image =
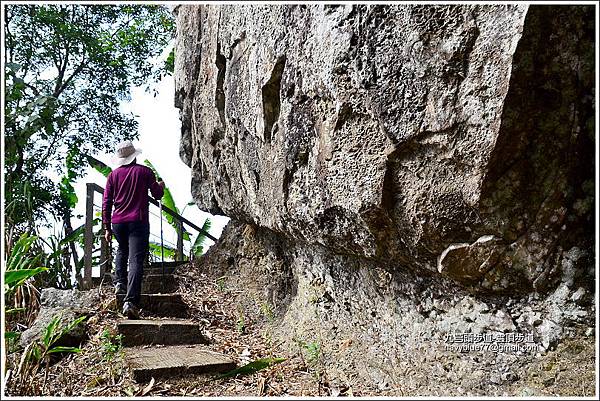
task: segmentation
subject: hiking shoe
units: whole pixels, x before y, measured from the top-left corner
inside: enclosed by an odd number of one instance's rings
[[[123,308],[123,315],[124,315],[129,319],[139,319],[139,309],[131,302],[125,302]]]
[[[115,294],[118,295],[126,294],[126,287],[125,285],[121,283],[118,283],[114,285],[115,290]]]

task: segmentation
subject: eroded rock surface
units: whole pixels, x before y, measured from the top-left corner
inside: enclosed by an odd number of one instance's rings
[[[418,276],[441,274],[474,291],[520,293],[551,290],[568,275],[572,284],[585,279],[593,268],[594,135],[593,88],[594,83],[593,8],[584,6],[563,7],[514,5],[281,6],[184,6],[177,7],[176,105],[182,110],[181,158],[192,168],[192,192],[199,208],[270,230],[295,243],[320,245],[333,255],[344,255],[392,270],[414,270]]]
[[[239,305],[272,305],[279,338],[293,349],[300,343],[318,344],[327,361],[327,379],[347,386],[359,379],[384,391],[401,388],[401,395],[479,395],[584,394],[593,387],[589,374],[591,353],[559,361],[586,361],[566,368],[572,373],[573,389],[546,392],[554,384],[526,366],[542,366],[549,352],[562,359],[563,341],[589,351],[593,348],[595,306],[594,301],[594,9],[588,6],[462,5],[332,6],[332,5],[177,6],[176,99],[182,118],[181,158],[192,168],[192,194],[201,209],[233,218],[221,241],[206,254],[201,267],[231,281],[249,301]],[[464,335],[479,349],[464,351]]]
[[[322,356],[317,366],[311,365],[313,369],[319,369],[331,387],[373,388],[382,395],[488,395],[588,395],[594,392],[594,325],[595,307],[593,293],[581,287],[575,288],[562,283],[545,297],[533,292],[522,297],[474,294],[437,275],[427,277],[412,271],[393,268],[393,263],[385,264],[351,255],[333,254],[323,245],[297,244],[277,232],[232,220],[225,229],[217,246],[211,247],[200,262],[200,268],[234,296],[247,324],[257,325],[260,321],[251,321],[249,316],[264,315],[264,310],[272,310],[275,316],[264,316],[261,331],[275,331],[277,340],[283,342],[289,353],[280,356],[292,358],[305,351],[302,344],[313,344]],[[550,375],[557,381],[548,382]]]

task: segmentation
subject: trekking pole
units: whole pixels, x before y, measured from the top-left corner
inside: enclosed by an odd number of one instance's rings
[[[163,235],[162,206],[162,202],[163,201],[159,200],[160,216],[160,225],[161,247],[161,262],[162,274],[161,281],[162,291],[164,294],[165,287],[164,283],[165,279],[164,277],[165,273],[164,260],[164,252]]]

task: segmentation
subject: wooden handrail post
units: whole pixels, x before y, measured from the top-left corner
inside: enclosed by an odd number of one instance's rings
[[[88,183],[86,186],[86,212],[84,238],[84,260],[83,289],[89,289],[92,285],[92,263],[93,241],[93,235],[94,201],[94,187]]]
[[[177,230],[177,260],[184,260],[183,245],[183,224],[180,220],[176,220]]]

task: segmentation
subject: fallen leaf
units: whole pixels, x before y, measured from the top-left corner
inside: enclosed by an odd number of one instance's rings
[[[262,377],[258,380],[257,387],[257,396],[261,397],[264,393],[266,379]]]
[[[339,346],[339,350],[343,350],[351,346],[352,342],[352,339],[345,339],[347,340],[340,341]]]
[[[155,381],[154,377],[152,377],[151,380],[147,386],[143,389],[139,395],[139,396],[143,396],[147,394],[147,393],[151,391],[151,390],[154,385]]]

